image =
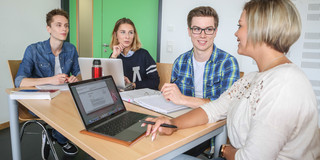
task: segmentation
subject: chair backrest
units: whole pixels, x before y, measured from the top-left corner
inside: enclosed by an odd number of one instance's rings
[[[158,87],[159,89],[160,90],[164,84],[164,83],[168,83],[170,82],[172,69],[173,64],[167,63],[156,63],[157,67],[157,70],[160,77],[160,82]]]
[[[14,85],[15,78],[19,68],[20,64],[22,61],[23,60],[8,60],[7,63],[8,61],[8,65],[11,76],[12,83],[14,88],[15,88],[15,83]]]
[[[14,81],[19,68],[20,64],[22,61],[23,60],[9,60],[7,61],[10,73],[13,86],[15,89],[15,86]],[[28,109],[23,106],[22,104],[18,103],[19,120],[22,121],[34,120],[38,120],[40,118],[35,117],[29,113]]]

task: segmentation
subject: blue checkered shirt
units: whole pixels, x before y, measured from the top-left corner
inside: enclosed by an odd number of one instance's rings
[[[214,44],[213,48],[213,52],[208,60],[205,65],[204,73],[203,78],[203,98],[208,98],[211,100],[215,100],[236,81],[240,78],[239,71],[239,67],[236,58],[224,51],[218,48]],[[175,61],[173,65],[171,80],[173,82],[177,85],[183,95],[195,97],[195,88],[193,64],[192,60],[193,54],[193,48],[191,50],[179,56]]]

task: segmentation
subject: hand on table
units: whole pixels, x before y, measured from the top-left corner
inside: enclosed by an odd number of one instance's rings
[[[171,101],[176,104],[179,105],[183,105],[184,101],[184,96],[180,91],[176,84],[174,83],[165,83],[161,89],[161,91],[163,95],[166,100]]]
[[[173,124],[171,120],[169,118],[165,117],[161,116],[163,117],[151,118],[147,118],[144,120],[154,122],[156,123],[153,125],[148,124],[148,125],[144,123],[141,125],[142,127],[147,125],[146,137],[147,136],[152,135],[152,141],[154,141],[158,132],[161,135],[170,135],[177,130],[177,128],[173,128],[161,127],[160,125],[164,123],[169,124]]]

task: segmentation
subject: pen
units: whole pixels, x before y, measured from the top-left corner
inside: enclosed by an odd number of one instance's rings
[[[173,128],[177,128],[177,126],[173,125],[171,125],[163,123],[164,124],[159,125],[162,127]],[[147,121],[143,120],[139,120],[139,122],[153,125],[155,124],[155,122]]]
[[[171,83],[176,83],[174,82],[178,79],[173,79],[173,80],[169,82]]]

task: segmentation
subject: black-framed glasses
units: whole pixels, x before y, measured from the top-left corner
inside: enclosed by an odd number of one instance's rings
[[[193,34],[201,34],[203,30],[206,35],[211,35],[215,33],[213,32],[217,29],[216,28],[210,27],[205,28],[205,29],[198,27],[190,27],[190,31],[191,30]]]

